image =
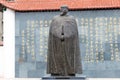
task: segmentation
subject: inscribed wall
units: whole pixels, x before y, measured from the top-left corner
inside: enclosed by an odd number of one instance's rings
[[[68,13],[74,16],[75,16],[78,25],[79,35],[80,41],[79,42],[81,51],[82,61],[83,71],[83,75],[85,75],[89,77],[99,78],[103,78],[110,77],[108,78],[120,77],[120,28],[120,10],[115,10],[97,10],[75,11],[71,11]],[[19,13],[21,12],[16,12],[16,28],[15,39],[16,43],[15,45],[16,49],[15,55],[16,53],[15,66],[15,71],[16,77],[41,77],[47,75],[46,72],[47,52],[47,45],[49,29],[49,25],[53,16],[60,14],[60,12],[25,12]]]

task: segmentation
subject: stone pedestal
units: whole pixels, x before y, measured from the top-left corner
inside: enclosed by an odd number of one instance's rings
[[[42,80],[86,80],[86,76],[82,76],[78,77],[74,76],[53,76],[49,77],[43,77]]]

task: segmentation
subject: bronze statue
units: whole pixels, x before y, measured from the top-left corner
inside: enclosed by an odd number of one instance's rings
[[[73,16],[67,15],[68,9],[68,7],[66,6],[62,6],[61,8],[61,12],[63,12],[59,15],[54,17],[51,23],[50,27],[49,36],[48,47],[48,51],[47,68],[47,73],[52,75],[53,76],[75,76],[76,72],[77,73],[81,74],[82,72],[82,67],[80,59],[80,53],[79,42],[79,38],[77,26],[76,22]]]

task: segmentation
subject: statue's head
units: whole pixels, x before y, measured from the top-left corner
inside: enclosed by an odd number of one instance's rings
[[[66,15],[68,11],[68,6],[64,5],[62,7],[61,5],[60,11],[62,12],[61,15],[62,16]]]

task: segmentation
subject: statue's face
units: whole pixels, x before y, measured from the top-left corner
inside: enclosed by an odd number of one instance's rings
[[[61,12],[67,13],[68,11],[68,7],[61,7]]]

